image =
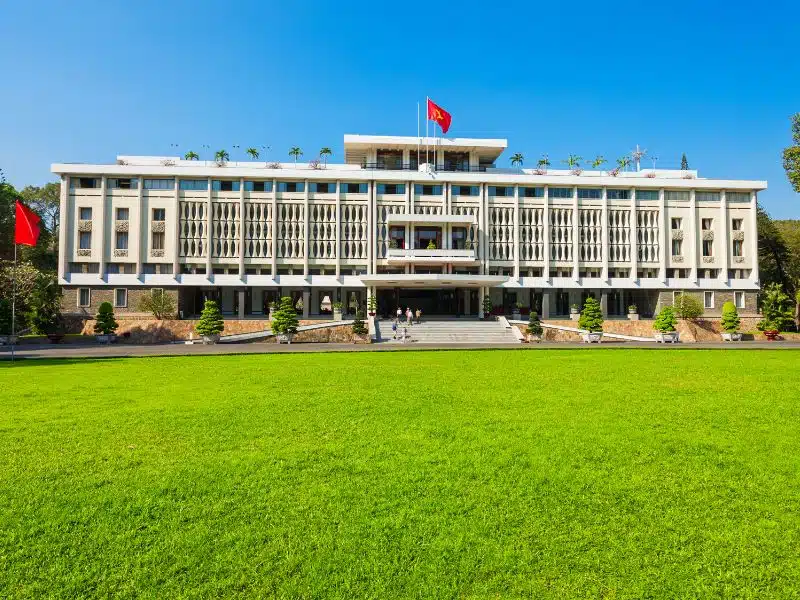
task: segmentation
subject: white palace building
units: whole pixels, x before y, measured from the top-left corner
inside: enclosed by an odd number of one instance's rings
[[[102,301],[112,301],[118,314],[137,313],[141,293],[156,287],[175,295],[184,318],[199,314],[205,297],[218,300],[226,316],[244,318],[263,315],[279,296],[292,296],[306,319],[330,314],[332,302],[343,302],[346,313],[376,294],[379,314],[392,314],[398,306],[421,308],[426,315],[483,315],[482,297],[490,296],[495,312],[509,313],[516,304],[535,309],[547,320],[569,314],[570,307],[594,293],[609,317],[626,315],[628,305],[635,304],[643,316],[652,315],[682,290],[701,297],[708,315],[719,314],[723,301],[733,300],[744,314],[755,312],[758,278],[756,212],[757,193],[768,185],[763,181],[700,178],[696,171],[644,169],[630,172],[575,171],[497,168],[496,162],[508,145],[505,139],[441,138],[425,163],[425,138],[419,160],[417,137],[344,135],[345,164],[188,161],[173,157],[120,156],[113,164],[54,164],[51,170],[62,178],[59,268],[66,312],[93,314]]]

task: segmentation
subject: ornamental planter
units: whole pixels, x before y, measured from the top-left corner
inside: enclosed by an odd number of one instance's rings
[[[14,335],[0,335],[0,345],[17,345],[18,341],[18,336]]]
[[[528,334],[527,337],[527,341],[530,343],[538,343],[542,341],[542,335]]]
[[[514,310],[513,312],[512,310],[512,320],[514,320],[518,321],[522,319],[521,314],[522,313],[518,310]]]
[[[766,337],[768,341],[775,341],[778,339],[779,335],[779,331],[777,330],[766,330],[763,332]]]
[[[571,308],[570,311],[570,319],[574,321],[578,321],[580,318],[580,311],[579,309]]]
[[[291,333],[287,333],[285,334],[278,334],[277,337],[278,343],[284,343],[291,344],[293,338],[295,334]]]
[[[342,319],[342,313],[341,309],[333,309],[333,320],[336,321],[341,321]]]
[[[215,344],[219,342],[220,338],[220,334],[214,334],[212,335],[205,335],[201,336],[202,338],[203,344],[207,345],[211,344]]]
[[[638,321],[640,318],[638,313],[633,313],[629,312],[627,315],[628,319],[632,321]]]
[[[659,332],[655,334],[655,340],[659,343],[679,343],[679,334],[676,330],[672,332]]]
[[[370,338],[369,334],[353,334],[353,344],[366,344],[370,343]]]
[[[742,333],[736,332],[722,332],[721,335],[723,341],[742,341]]]
[[[115,342],[118,337],[114,334],[96,334],[95,337],[97,342],[103,344],[109,344]]]
[[[601,343],[602,338],[603,336],[603,332],[589,332],[582,335],[584,343]]]

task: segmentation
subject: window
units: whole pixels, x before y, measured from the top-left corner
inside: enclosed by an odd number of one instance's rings
[[[490,197],[514,197],[514,188],[510,186],[506,187],[493,186],[489,186],[488,193]]]
[[[676,230],[680,230],[682,227],[682,218],[678,218],[675,217],[671,218],[671,229]]]
[[[114,307],[121,308],[127,307],[127,289],[123,288],[116,288],[114,291]]]
[[[453,227],[451,231],[451,248],[456,249],[466,249],[467,236],[467,232],[466,228],[460,227]]]
[[[272,192],[273,186],[273,181],[245,181],[245,191],[254,192]]]
[[[688,190],[665,190],[665,200],[670,201],[687,201],[691,198]]]
[[[236,192],[240,191],[240,182],[237,180],[212,180],[212,189],[215,191],[232,192]]]
[[[578,188],[578,199],[602,199],[602,190],[598,188]]]
[[[310,193],[325,193],[330,194],[335,193],[335,183],[325,182],[315,182],[310,184]]]
[[[153,215],[152,218],[153,221],[165,221],[165,209],[163,208],[154,208],[152,212]]]
[[[720,192],[701,192],[697,191],[695,197],[696,201],[703,202],[718,202],[720,199]]]
[[[152,250],[164,250],[165,236],[165,232],[152,232]]]
[[[520,196],[530,198],[544,198],[544,187],[520,187]]]
[[[743,256],[743,240],[734,240],[732,250],[734,257],[739,257]]]
[[[415,195],[425,195],[434,196],[442,194],[442,185],[431,185],[415,184]]]
[[[115,242],[115,249],[120,250],[128,250],[128,232],[117,232]]]
[[[174,189],[174,179],[170,178],[163,179],[143,179],[143,188],[150,190],[170,190]]]
[[[183,178],[179,183],[180,190],[187,191],[207,191],[208,187],[208,181],[204,179],[183,180]]]
[[[128,263],[106,263],[106,274],[136,274],[136,265]]]
[[[644,190],[636,189],[636,200],[659,200],[659,192],[656,190]]]
[[[116,178],[117,179],[111,178],[113,179],[108,179],[108,185],[109,189],[138,189],[138,178],[126,178],[122,179]]]
[[[626,200],[630,199],[630,190],[626,189],[607,189],[607,198],[610,200]]]
[[[571,199],[573,196],[573,188],[567,187],[549,187],[548,192],[550,198],[565,199]]]
[[[713,219],[711,218],[705,218],[701,219],[701,226],[702,230],[711,230],[713,225]]]
[[[452,185],[452,195],[469,196],[479,196],[479,186]]]
[[[84,250],[91,250],[91,232],[80,232],[79,237],[79,249]]]
[[[738,231],[742,230],[743,224],[743,219],[737,218],[736,219],[732,219],[732,230],[734,231]]]
[[[391,226],[389,230],[390,248],[396,247],[398,249],[405,249],[405,226]]]
[[[366,194],[368,191],[368,183],[345,183],[347,182],[341,184],[341,192],[348,194]],[[438,187],[441,189],[441,186]]]
[[[116,221],[125,221],[129,220],[129,209],[120,207],[116,209]]]
[[[90,292],[90,288],[78,288],[78,307],[89,307],[90,305],[91,296]]]
[[[703,257],[709,257],[713,256],[713,240],[703,240],[702,247]]]
[[[81,207],[79,210],[79,216],[80,220],[91,220],[92,218],[92,208],[90,207]]]
[[[673,239],[672,242],[672,256],[681,256],[682,254],[682,240]]]
[[[704,308],[709,309],[714,309],[714,291],[704,291]]]
[[[99,274],[99,263],[90,263],[83,262],[79,263],[69,263],[69,273],[94,274]]]
[[[92,178],[82,177],[74,178],[70,178],[70,187],[72,188],[93,189],[100,188],[100,179],[96,178]]]
[[[745,308],[745,293],[737,290],[734,294],[734,301],[736,308],[741,309]]]
[[[750,202],[751,197],[749,192],[726,192],[726,198],[728,202],[743,203]]]
[[[289,193],[304,192],[304,182],[299,182],[283,181],[278,183],[278,191],[284,193]]]
[[[405,184],[399,184],[379,183],[377,187],[378,187],[378,193],[383,194],[405,194]]]

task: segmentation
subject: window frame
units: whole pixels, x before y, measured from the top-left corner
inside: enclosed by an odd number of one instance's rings
[[[714,291],[708,291],[704,291],[703,301],[704,309],[715,309],[715,296]],[[708,300],[710,297],[710,303]]]
[[[92,231],[87,231],[85,232],[79,232],[78,239],[78,250],[92,250]],[[84,247],[83,242],[84,237],[88,240],[88,244]]]
[[[78,290],[76,302],[78,308],[89,308],[91,305],[91,288],[85,287],[79,287]],[[81,301],[81,296],[83,291],[86,291],[87,295],[87,301],[84,305]]]
[[[746,301],[745,292],[741,291],[734,291],[734,304],[737,309],[744,309],[746,305]],[[739,302],[739,298],[741,298],[741,302]]]
[[[78,214],[79,220],[85,221],[92,220],[93,211],[91,206],[78,206]],[[88,218],[85,216],[83,211],[88,211]]]
[[[128,304],[128,292],[127,288],[114,288],[114,295],[113,299],[114,303],[114,308],[127,308]],[[124,304],[119,304],[117,295],[120,291],[124,292]]]
[[[114,250],[129,250],[129,236],[127,231],[117,231],[114,237]],[[120,245],[121,240],[124,240],[124,245]]]

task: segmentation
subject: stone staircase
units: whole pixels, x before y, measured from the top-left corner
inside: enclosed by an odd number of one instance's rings
[[[498,320],[484,321],[465,319],[441,320],[427,320],[423,319],[422,323],[413,325],[407,329],[409,337],[405,343],[410,344],[429,344],[436,345],[459,344],[492,345],[507,344],[511,345],[520,343],[510,328],[506,327]],[[381,341],[385,343],[402,344],[400,337],[402,326],[398,330],[398,340],[392,339],[391,321],[383,320],[380,324]]]

